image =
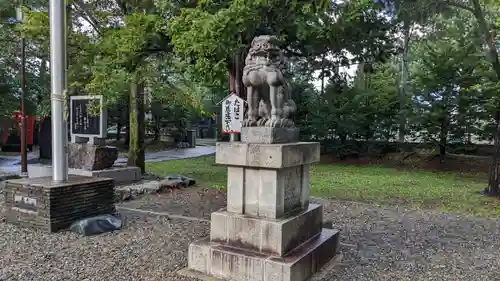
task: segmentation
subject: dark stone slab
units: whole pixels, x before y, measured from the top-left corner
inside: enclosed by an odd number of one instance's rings
[[[100,178],[94,178],[70,175],[68,181],[64,183],[54,183],[50,177],[12,180],[7,181],[4,190],[4,205],[6,222],[15,224],[26,227],[41,229],[51,232],[56,232],[67,228],[74,222],[81,219],[94,216],[115,213],[114,200],[114,182],[112,179]]]
[[[88,144],[69,143],[69,153],[68,162],[69,168],[77,169],[92,170],[90,171],[108,169],[112,167],[118,157],[118,151],[116,147],[104,146],[100,146]]]
[[[243,127],[241,130],[241,142],[245,143],[268,144],[284,143],[295,142],[299,142],[299,130],[296,128],[256,127]]]

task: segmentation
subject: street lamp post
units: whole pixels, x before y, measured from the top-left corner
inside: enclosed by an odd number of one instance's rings
[[[68,177],[67,158],[67,139],[64,114],[64,94],[66,87],[65,83],[66,77],[66,8],[64,0],[50,0],[49,4],[50,8],[49,14],[50,20],[50,58],[51,80],[51,108],[52,114],[51,118],[52,126],[52,180],[55,182],[66,182]]]
[[[27,156],[26,129],[25,102],[26,87],[25,70],[26,57],[25,54],[25,39],[24,34],[25,33],[21,32],[20,47],[20,56],[21,62],[19,79],[20,77],[21,101],[20,109],[21,113],[20,128],[21,162],[21,177],[28,177],[27,164]],[[23,11],[23,0],[20,0],[20,4],[17,10],[16,16],[17,22],[22,23],[24,18]]]

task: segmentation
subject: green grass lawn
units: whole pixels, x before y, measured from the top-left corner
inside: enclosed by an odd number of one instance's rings
[[[443,211],[494,217],[500,216],[500,205],[498,199],[482,197],[478,192],[484,189],[487,181],[480,181],[467,177],[458,176],[452,173],[437,173],[422,171],[406,171],[378,166],[361,166],[330,164],[318,164],[311,167],[311,196],[351,201],[367,202],[378,205],[404,205],[411,208],[438,209]],[[214,156],[190,159],[148,164],[148,171],[159,175],[180,174],[192,177],[203,186],[223,189],[226,185],[226,167],[214,165]]]

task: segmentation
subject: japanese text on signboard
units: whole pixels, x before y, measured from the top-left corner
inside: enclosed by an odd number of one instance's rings
[[[222,118],[223,116],[222,128],[224,133],[239,133],[241,130],[241,126],[243,114],[243,100],[237,96],[233,94],[227,98],[223,102],[222,111],[223,113]]]

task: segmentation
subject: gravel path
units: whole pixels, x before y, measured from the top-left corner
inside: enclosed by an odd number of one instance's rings
[[[410,211],[394,208],[381,208],[365,204],[319,200],[324,206],[325,220],[332,221],[335,227],[342,229],[341,246],[342,261],[323,273],[324,281],[365,281],[369,280],[384,281],[400,280],[431,281],[462,280],[466,281],[499,280],[498,270],[500,263],[500,221],[474,217],[462,217],[434,212]],[[176,276],[174,272],[185,266],[188,246],[191,241],[209,234],[208,223],[179,220],[168,220],[164,217],[141,216],[128,213],[126,228],[117,233],[83,238],[70,233],[46,234],[31,230],[19,228],[0,222],[0,281],[21,280],[51,281],[66,280],[118,280],[161,280],[184,281],[190,280]],[[165,202],[156,210],[173,213],[179,211],[178,206],[169,211],[167,202],[172,202],[172,198],[181,199],[185,191],[190,197],[204,190],[190,191],[186,189],[176,195],[156,196],[154,200],[141,202],[155,202],[161,204],[163,197]],[[185,206],[202,217],[206,212],[200,212],[200,206]],[[219,202],[220,198],[209,199],[213,194],[207,191],[203,201]],[[184,204],[196,204],[195,199],[185,198]]]

